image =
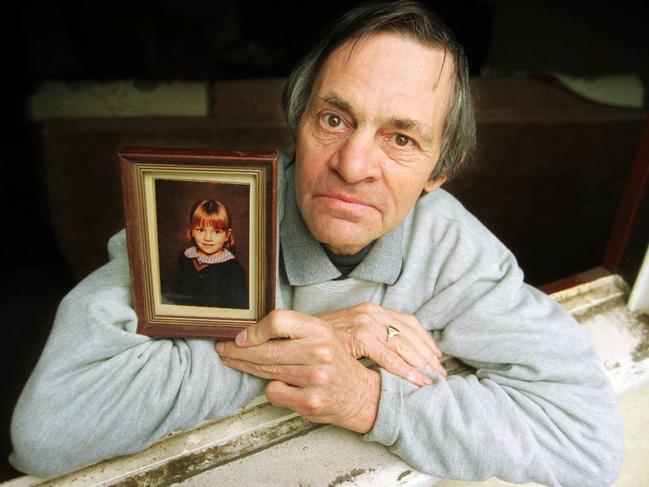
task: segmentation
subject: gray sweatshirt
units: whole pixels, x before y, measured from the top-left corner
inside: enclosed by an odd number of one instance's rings
[[[401,226],[378,241],[349,279],[333,281],[340,274],[308,232],[296,208],[293,187],[293,168],[287,169],[279,218],[284,266],[278,289],[278,306],[312,314],[370,301],[414,315],[433,333],[444,353],[455,356],[477,370],[468,377],[454,376],[422,388],[381,370],[382,388],[377,421],[365,439],[382,443],[417,469],[442,478],[478,480],[496,476],[512,482],[537,482],[548,485],[581,486],[610,485],[616,477],[622,460],[622,430],[615,397],[595,353],[578,324],[549,297],[523,283],[523,275],[511,253],[450,195],[441,189],[422,197]],[[263,391],[263,381],[222,366],[210,340],[155,339],[135,334],[136,317],[131,305],[125,234],[121,232],[109,241],[110,262],[83,281],[61,303],[49,341],[17,404],[12,425],[13,453],[10,461],[18,468],[42,477],[52,477],[108,457],[137,452],[173,431],[191,428],[203,420],[226,416]]]

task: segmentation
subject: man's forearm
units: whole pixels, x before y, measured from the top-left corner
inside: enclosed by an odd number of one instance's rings
[[[414,388],[405,381],[382,371],[382,393],[377,422],[366,438],[381,442],[418,469],[445,478],[484,479],[495,476],[511,482],[537,482],[546,485],[609,485],[617,475],[623,450],[620,420],[613,392],[594,351],[578,324],[546,296],[521,284],[510,273],[480,301],[469,301],[472,289],[467,287],[455,297],[461,304],[468,301],[477,303],[462,309],[443,330],[440,346],[447,354],[458,358],[476,369],[475,374],[464,377],[456,376],[422,388]],[[426,311],[434,320],[449,310],[431,302]]]
[[[12,423],[13,454],[11,460],[17,468],[40,477],[53,477],[96,461],[141,450],[174,430],[191,428],[204,419],[220,417],[231,413],[264,390],[262,381],[232,370],[222,365],[213,350],[213,341],[157,339],[135,334],[136,316],[130,305],[130,290],[123,235],[111,241],[115,257],[111,263],[91,275],[66,297],[59,308],[53,330],[40,361],[26,386],[16,407]]]

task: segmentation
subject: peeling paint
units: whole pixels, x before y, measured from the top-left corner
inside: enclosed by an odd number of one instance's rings
[[[411,470],[407,470],[403,472],[398,476],[397,480],[400,481],[407,476],[413,472]]]
[[[272,446],[280,442],[307,432],[321,426],[312,423],[300,417],[295,417],[274,427],[259,431],[237,439],[224,445],[212,447],[177,458],[171,460],[154,469],[134,475],[126,479],[110,484],[115,486],[130,487],[168,486],[186,479],[207,470],[227,463]]]
[[[614,370],[619,368],[622,366],[620,362],[618,361],[617,361],[613,363],[605,362],[604,365],[607,370]]]
[[[632,354],[632,358],[634,362],[639,362],[649,357],[649,315],[643,314],[639,314],[635,316],[637,320],[645,325],[643,331],[643,336],[640,343],[636,347]]]
[[[328,487],[334,487],[342,484],[345,482],[351,482],[355,478],[365,473],[366,469],[355,468],[348,473],[343,475],[340,475],[329,484],[328,483]]]
[[[572,314],[576,321],[580,323],[586,322],[596,316],[604,313],[615,308],[625,307],[627,295],[625,294],[612,297],[613,298],[594,304],[587,308],[574,311]]]

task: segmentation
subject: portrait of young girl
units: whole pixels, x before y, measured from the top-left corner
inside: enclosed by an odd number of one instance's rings
[[[235,240],[229,213],[225,205],[214,199],[204,199],[195,203],[191,209],[186,236],[189,245],[180,252],[175,277],[172,288],[166,297],[172,304],[195,306],[248,309],[248,281],[245,271],[236,257]]]

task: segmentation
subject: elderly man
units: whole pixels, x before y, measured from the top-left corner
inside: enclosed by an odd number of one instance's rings
[[[157,340],[134,334],[136,317],[128,302],[130,293],[124,233],[110,241],[111,262],[84,281],[62,302],[49,343],[17,406],[13,424],[15,466],[48,477],[103,458],[138,451],[173,430],[190,428],[204,419],[226,416],[264,389],[271,403],[291,408],[312,421],[337,424],[383,444],[417,468],[443,478],[480,479],[496,476],[515,482],[535,481],[549,485],[608,485],[615,479],[621,460],[621,429],[615,398],[593,350],[575,322],[548,297],[524,284],[513,255],[441,187],[466,159],[475,143],[466,62],[461,48],[440,20],[410,1],[360,7],[341,18],[290,76],[283,103],[296,144],[295,156],[284,158],[279,221],[281,247],[277,310],[238,335],[235,341],[214,344],[207,340]],[[473,375],[446,377],[434,336],[442,350],[475,368]],[[368,356],[381,366],[376,372],[356,360]]]

